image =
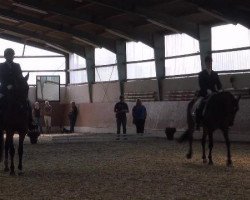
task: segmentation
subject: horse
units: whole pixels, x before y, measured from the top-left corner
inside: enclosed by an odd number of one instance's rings
[[[229,132],[229,127],[233,126],[236,114],[239,109],[239,101],[242,96],[234,97],[229,91],[224,91],[213,94],[209,97],[205,106],[203,113],[202,126],[203,124],[202,148],[202,155],[203,163],[207,163],[205,148],[206,141],[207,135],[209,139],[209,153],[208,157],[209,161],[208,164],[212,165],[213,163],[212,155],[213,143],[213,132],[218,129],[221,130],[224,136],[227,148],[227,166],[231,166],[232,164],[230,146],[230,142],[228,134]],[[188,103],[187,114],[187,118],[188,128],[180,138],[179,141],[181,142],[187,138],[189,142],[189,149],[186,157],[191,160],[193,153],[192,145],[193,139],[193,133],[195,130],[195,119],[192,114],[192,109],[195,102],[195,98]]]
[[[19,134],[19,144],[18,148],[19,162],[18,166],[19,172],[18,174],[21,175],[23,167],[22,163],[23,149],[23,144],[27,131],[28,131],[31,114],[29,110],[28,94],[29,88],[27,81],[29,76],[29,73],[25,76],[15,80],[13,87],[4,98],[6,102],[4,110],[2,117],[1,131],[1,135],[0,150],[0,155],[4,154],[3,153],[3,130],[5,131],[6,135],[4,150],[5,149],[4,167],[4,171],[6,172],[10,171],[10,175],[15,175],[14,159],[15,151],[13,137],[16,132]],[[11,160],[10,169],[8,162],[9,161],[8,154],[10,155],[10,162]]]

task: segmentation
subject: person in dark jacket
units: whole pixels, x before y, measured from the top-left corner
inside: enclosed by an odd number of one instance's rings
[[[130,112],[129,111],[128,106],[124,101],[124,96],[120,96],[120,100],[119,102],[115,104],[114,111],[116,114],[117,130],[117,140],[121,139],[120,138],[120,132],[121,126],[122,124],[123,132],[124,139],[127,139],[126,134],[126,126],[127,120],[126,113]]]
[[[40,134],[41,134],[43,133],[42,126],[41,109],[39,102],[35,102],[34,106],[32,111],[35,124],[39,130]]]
[[[142,103],[140,99],[137,99],[136,104],[133,108],[132,110],[133,122],[136,126],[136,128],[137,134],[142,135],[143,135],[144,131],[145,121],[147,116],[147,112],[145,107]]]
[[[73,133],[74,131],[74,127],[76,122],[78,111],[76,105],[74,101],[72,101],[71,104],[71,110],[68,115],[70,123],[70,133]]]
[[[202,70],[199,74],[198,77],[200,90],[199,92],[199,96],[205,97],[210,94],[218,91],[222,89],[222,85],[219,78],[218,74],[214,71],[212,69],[212,58],[209,56],[208,55],[205,59],[205,61],[206,69]]]
[[[215,71],[212,70],[212,57],[210,56],[206,56],[205,59],[205,64],[206,68],[199,73],[198,78],[200,90],[199,89],[198,99],[196,104],[198,104],[196,111],[196,129],[198,129],[199,131],[201,121],[202,119],[202,112],[204,108],[206,102],[205,101],[210,94],[220,91],[222,89],[222,85],[218,75]]]
[[[0,115],[4,115],[4,109],[8,103],[8,98],[12,93],[15,86],[15,82],[18,82],[15,80],[22,79],[23,79],[22,71],[20,65],[16,63],[13,62],[15,54],[14,50],[10,48],[6,48],[4,52],[4,56],[6,60],[5,62],[0,64]],[[27,107],[29,114],[29,128],[33,127],[32,122],[32,109],[27,99]],[[1,120],[1,116],[0,117]]]
[[[4,56],[6,60],[5,62],[0,64],[0,77],[1,89],[1,93],[4,95],[8,92],[12,90],[14,86],[15,80],[18,79],[23,78],[22,72],[21,68],[19,64],[13,62],[15,53],[13,49],[9,48],[7,48],[4,52]]]

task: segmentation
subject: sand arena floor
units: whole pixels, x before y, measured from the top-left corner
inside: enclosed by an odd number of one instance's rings
[[[230,168],[226,167],[226,149],[224,143],[215,143],[213,153],[214,161],[214,165],[210,166],[202,164],[201,155],[201,146],[199,142],[194,142],[194,156],[192,160],[185,159],[185,155],[187,150],[187,144],[179,144],[173,141],[168,141],[163,138],[148,138],[128,139],[128,141],[100,140],[87,140],[80,142],[64,142],[54,143],[51,137],[44,136],[37,145],[32,145],[27,141],[24,146],[24,175],[12,177],[3,172],[3,163],[1,163],[0,180],[0,199],[26,200],[31,199],[82,199],[108,199],[112,200],[125,199],[195,199],[226,199],[230,200],[241,199],[250,199],[250,144],[232,143],[232,149],[233,163],[234,167]],[[18,156],[16,156],[16,167]]]

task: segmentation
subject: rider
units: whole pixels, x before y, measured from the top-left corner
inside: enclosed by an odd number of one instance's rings
[[[205,99],[210,95],[213,93],[217,92],[222,89],[222,85],[219,78],[218,74],[214,71],[212,69],[212,57],[210,56],[206,56],[205,59],[205,66],[206,68],[201,71],[198,76],[200,90],[199,91],[198,97],[199,97],[197,101],[199,105],[198,106],[195,113],[196,113],[196,127],[199,131],[200,124],[202,119],[202,112],[205,105]]]
[[[21,68],[19,64],[13,62],[15,54],[14,50],[11,48],[6,48],[4,52],[4,58],[7,60],[3,63],[0,63],[0,113],[1,111],[0,116],[2,118],[5,106],[6,104],[7,106],[8,101],[6,97],[8,94],[12,93],[14,85],[16,79],[22,79],[23,77]],[[30,119],[29,120],[29,126],[30,126],[32,122],[32,118]],[[28,110],[30,113],[31,109],[28,105]]]

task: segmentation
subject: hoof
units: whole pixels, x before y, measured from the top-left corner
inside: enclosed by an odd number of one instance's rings
[[[186,156],[187,159],[191,159],[192,158],[192,154],[190,153],[189,152]]]
[[[208,165],[209,163],[209,165],[213,165],[213,161],[209,161]]]
[[[16,175],[14,171],[12,172],[10,172],[10,176],[15,176]]]
[[[18,174],[18,176],[21,176],[25,173],[23,171],[19,171]]]
[[[230,160],[228,161],[227,162],[227,167],[232,167],[233,165],[232,166],[232,161]]]
[[[205,159],[207,158],[203,159],[203,164],[206,164],[207,163],[207,159]]]
[[[5,167],[4,170],[4,172],[9,172],[9,168],[7,167]]]

